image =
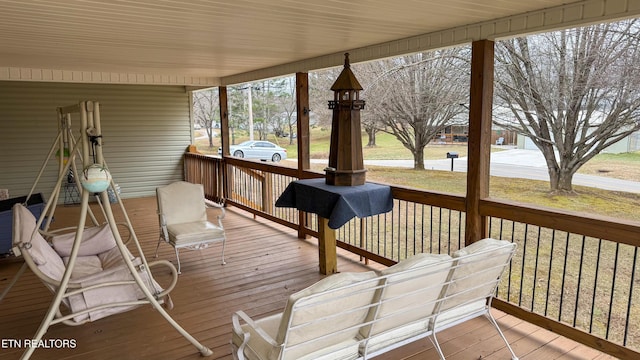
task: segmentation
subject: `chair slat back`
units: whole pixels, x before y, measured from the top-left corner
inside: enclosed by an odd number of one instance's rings
[[[163,215],[167,225],[200,221],[206,221],[207,217],[204,193],[204,187],[200,184],[194,184],[182,181],[178,181],[166,186],[157,188],[156,193],[157,193],[158,209],[159,213]]]

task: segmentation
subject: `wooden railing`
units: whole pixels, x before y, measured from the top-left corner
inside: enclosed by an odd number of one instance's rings
[[[640,288],[637,284],[640,274],[638,259],[638,249],[640,245],[640,225],[636,222],[529,206],[506,201],[485,200],[480,203],[480,214],[490,217],[490,236],[518,242],[519,247],[517,256],[513,259],[507,282],[501,286],[495,307],[535,324],[617,357],[625,359],[640,359],[640,307]]]
[[[218,202],[223,202],[225,198],[224,189],[224,170],[221,159],[219,158],[193,153],[186,153],[184,160],[184,180],[192,183],[203,184],[205,192],[205,197],[210,200]]]
[[[638,251],[640,244],[640,223],[535,207],[501,200],[486,199],[480,202],[480,214],[489,218],[489,236],[518,243],[518,252],[498,291],[494,306],[510,314],[622,359],[640,359],[640,297]],[[392,187],[395,208],[389,213],[363,219],[353,219],[337,231],[338,246],[361,256],[365,261],[370,259],[388,266],[419,252],[450,253],[464,246],[465,197],[398,187]],[[294,209],[274,207],[274,202],[291,181],[301,178],[321,177],[321,174],[237,159],[224,159],[187,154],[185,160],[185,176],[188,181],[203,180],[208,194],[221,194],[221,178],[227,203],[297,230],[300,235],[318,236],[315,215],[303,214]],[[197,176],[210,167],[216,180]]]

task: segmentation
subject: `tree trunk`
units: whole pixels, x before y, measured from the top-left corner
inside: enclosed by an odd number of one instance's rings
[[[289,127],[288,125],[289,131],[289,145],[293,145],[294,143],[293,139],[294,139],[293,125],[292,125],[290,121],[289,122]]]
[[[414,161],[414,169],[417,170],[423,170],[425,169],[424,164],[424,147],[421,147],[414,152],[413,151]]]
[[[377,133],[376,129],[372,128],[368,128],[367,127],[366,132],[368,136],[368,142],[367,147],[375,147],[376,145],[376,133]]]
[[[568,169],[561,169],[557,170],[549,170],[551,193],[573,193],[572,183],[572,179],[575,172]]]
[[[574,173],[570,171],[561,171],[560,174],[558,181],[558,191],[568,193],[572,193],[573,191],[572,184],[572,180]]]
[[[213,143],[212,138],[213,138],[212,134],[213,132],[212,125],[212,121],[207,121],[205,124],[205,129],[208,137],[209,143],[209,148],[213,148]]]

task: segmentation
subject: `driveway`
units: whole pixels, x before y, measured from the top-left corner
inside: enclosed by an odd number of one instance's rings
[[[537,150],[513,149],[491,153],[490,175],[494,176],[549,181],[549,177],[544,156]],[[575,174],[573,180],[573,184],[609,190],[640,193],[640,182],[631,181],[591,175]],[[365,165],[413,168],[413,160],[364,160]],[[442,159],[440,160],[425,160],[425,169],[451,171],[451,159]],[[462,157],[454,160],[453,171],[467,172],[467,157]],[[327,160],[311,159],[315,163],[327,163]]]

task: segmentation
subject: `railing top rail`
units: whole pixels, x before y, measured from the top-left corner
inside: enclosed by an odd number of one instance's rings
[[[640,222],[608,217],[604,216],[574,212],[565,210],[558,210],[540,207],[528,204],[524,205],[504,200],[486,199],[480,201],[480,211],[481,215],[494,217],[543,227],[596,238],[609,240],[634,246],[640,246]]]

